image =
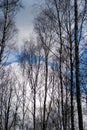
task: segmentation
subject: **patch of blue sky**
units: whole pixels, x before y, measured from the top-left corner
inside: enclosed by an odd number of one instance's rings
[[[52,69],[56,72],[58,72],[59,66],[59,64],[54,61],[48,61],[48,64],[51,68]]]
[[[32,54],[28,52],[21,52],[19,56],[18,55],[18,60],[19,58],[20,62],[28,62],[33,64],[37,64],[39,61],[39,60],[43,62],[44,64],[45,62],[45,57],[43,56],[38,56],[33,53]],[[58,64],[52,61],[48,61],[48,65],[53,69],[54,68],[56,72],[58,69]]]
[[[6,51],[5,52],[3,56],[3,60],[4,59],[2,63],[1,63],[3,66],[7,66],[14,63],[19,63],[17,56],[17,52],[13,52],[15,51],[11,52],[8,50]]]
[[[28,52],[23,52],[19,51],[21,52],[11,52],[8,57],[7,61],[3,62],[3,65],[6,66],[7,66],[14,63],[19,63],[26,62],[34,64],[36,64],[40,61],[39,60],[44,63],[45,63],[45,57],[43,56],[37,56],[36,54],[32,53],[32,54]],[[59,67],[58,63],[57,63],[53,61],[49,61],[48,59],[48,64],[54,71],[58,71],[58,65]]]
[[[80,63],[80,75],[81,79],[80,77],[81,85],[81,90],[83,94],[86,90],[87,92],[87,49],[84,49],[83,53],[81,54]]]
[[[80,41],[81,36],[82,32],[81,28],[79,28],[78,31],[78,41]],[[72,34],[72,41],[76,40],[75,39],[75,29]]]
[[[35,53],[31,54],[28,52],[20,52],[17,57],[18,59],[18,61],[22,62],[20,63],[24,62],[28,62],[34,64],[36,64],[38,60],[38,57],[34,54]]]

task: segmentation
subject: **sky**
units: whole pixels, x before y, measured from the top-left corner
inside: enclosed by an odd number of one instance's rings
[[[38,14],[40,9],[42,6],[43,1],[41,0],[22,0],[22,1],[24,8],[19,11],[16,17],[16,20],[15,20],[18,31],[18,45],[20,46],[22,44],[23,40],[28,39],[34,35],[33,28],[34,23],[34,19],[37,15]]]
[[[3,61],[4,66],[5,65],[7,65],[17,62],[18,64],[18,56],[21,50],[19,49],[21,49],[21,45],[23,45],[23,43],[25,40],[29,40],[30,38],[35,37],[35,34],[33,29],[34,27],[34,18],[37,17],[37,16],[40,11],[42,7],[43,5],[44,7],[44,1],[46,0],[22,0],[23,8],[20,9],[14,20],[15,20],[15,23],[18,30],[16,42],[15,46],[17,50],[11,51],[11,52],[8,57],[8,62]],[[6,55],[7,55],[6,51],[5,54]]]

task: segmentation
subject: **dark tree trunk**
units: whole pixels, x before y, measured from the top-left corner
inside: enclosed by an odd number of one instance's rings
[[[47,127],[46,122],[46,107],[47,95],[47,85],[48,73],[48,56],[45,56],[46,60],[45,58],[45,72],[46,70],[45,74],[46,72],[45,77],[45,95],[44,102],[43,115],[43,130],[46,130],[46,125]],[[46,54],[45,53],[45,55],[46,55]]]
[[[74,0],[74,7],[75,21],[75,58],[76,72],[76,89],[77,103],[78,116],[78,120],[79,130],[83,130],[83,122],[82,113],[81,100],[80,85],[80,78],[79,63],[79,49],[78,34],[78,7],[77,0]]]
[[[33,122],[34,130],[36,130],[36,124],[35,126],[36,122],[36,85],[34,88],[34,109]]]
[[[71,130],[72,130],[76,129],[74,127],[74,111],[73,98],[73,92],[74,88],[73,83],[73,67],[72,54],[72,46],[71,35],[70,37],[70,65],[71,69],[70,67],[71,75],[70,81],[71,91]]]
[[[8,17],[8,0],[6,0],[5,4],[7,4],[3,6],[5,6],[4,9],[4,13],[5,11],[4,16],[4,26],[2,38],[0,45],[1,43],[0,56],[0,64],[2,61],[2,59],[5,46],[6,39],[7,27],[8,21],[7,23]]]
[[[35,80],[34,89],[34,113],[33,120],[34,130],[36,130],[36,90],[38,79],[39,67],[40,63],[39,63],[37,72]]]

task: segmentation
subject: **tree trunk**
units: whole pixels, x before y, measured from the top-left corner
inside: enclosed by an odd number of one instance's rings
[[[46,107],[47,95],[47,85],[48,73],[48,56],[45,56],[46,60],[45,58],[45,70],[46,70],[45,74],[46,72],[45,77],[45,95],[44,102],[43,115],[43,130],[46,130]]]
[[[2,61],[2,59],[5,46],[6,38],[7,28],[7,26],[8,22],[7,24],[8,16],[8,0],[6,0],[6,4],[5,2],[6,5],[3,6],[5,6],[4,9],[4,13],[5,11],[4,16],[4,25],[3,34],[1,42],[0,57],[0,64]]]
[[[74,88],[73,83],[73,67],[72,54],[72,46],[71,35],[70,37],[70,74],[71,72],[70,76],[71,78],[70,79],[71,93],[71,130],[72,130],[76,129],[74,127],[74,112],[73,99],[73,92]]]
[[[80,78],[79,63],[79,49],[78,34],[78,9],[77,0],[74,0],[74,8],[75,22],[75,61],[76,73],[75,71],[76,77],[76,90],[77,104],[78,116],[78,120],[79,130],[83,130],[83,124],[82,111],[81,100],[80,85]]]

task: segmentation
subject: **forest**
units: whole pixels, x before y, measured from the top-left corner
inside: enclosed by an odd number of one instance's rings
[[[34,17],[32,37],[28,39],[23,40],[23,43],[19,49],[17,46],[19,44],[17,40],[18,34],[18,30],[16,24],[16,17],[20,11],[20,10],[24,10],[23,0],[0,0],[0,130],[87,130],[87,0],[43,0],[44,2],[35,17]]]

